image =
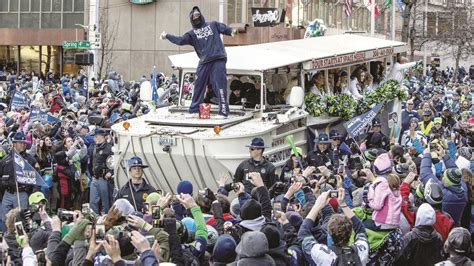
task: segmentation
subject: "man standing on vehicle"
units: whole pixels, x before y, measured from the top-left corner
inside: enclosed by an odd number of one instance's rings
[[[197,55],[200,59],[199,64],[196,70],[196,80],[194,86],[194,90],[191,105],[189,109],[189,114],[197,116],[199,112],[199,105],[203,103],[207,84],[211,85],[219,101],[218,118],[225,119],[229,114],[229,108],[227,100],[227,80],[226,65],[227,57],[223,43],[219,35],[223,34],[233,36],[238,32],[222,23],[214,21],[207,23],[201,13],[199,7],[194,6],[189,14],[193,29],[187,32],[182,36],[176,36],[163,32],[160,37],[162,39],[167,39],[171,42],[177,45],[190,45],[194,47]]]
[[[333,156],[331,151],[330,146],[332,142],[326,133],[320,133],[318,137],[314,140],[316,144],[314,150],[309,152],[306,158],[308,166],[312,166],[316,167],[325,166],[331,170],[333,170],[332,160]]]
[[[156,192],[155,188],[146,182],[143,178],[143,169],[149,167],[146,165],[144,165],[141,158],[137,156],[133,156],[128,162],[128,167],[130,180],[124,185],[120,189],[115,199],[123,198],[128,200],[135,208],[136,211],[141,211],[143,208],[143,204],[151,193]]]
[[[99,209],[99,202],[101,202],[103,212],[106,214],[111,206],[111,199],[113,186],[109,186],[112,181],[113,183],[113,170],[109,169],[106,162],[109,157],[113,155],[112,148],[112,144],[108,143],[105,138],[107,134],[104,129],[96,129],[93,133],[95,143],[90,146],[88,150],[89,160],[89,171],[92,177],[92,181],[90,187],[90,207],[95,213],[100,214]]]
[[[241,182],[244,184],[246,193],[250,193],[254,186],[250,181],[250,173],[255,172],[259,172],[265,185],[269,189],[276,182],[279,180],[275,173],[275,166],[270,162],[263,158],[263,152],[266,147],[262,138],[257,137],[257,138],[252,139],[251,144],[245,146],[249,147],[250,159],[247,159],[240,163],[236,170],[234,177],[234,182]]]

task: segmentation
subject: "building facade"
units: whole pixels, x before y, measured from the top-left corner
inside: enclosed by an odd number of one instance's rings
[[[44,74],[51,72],[58,75],[62,73],[77,73],[79,68],[74,63],[74,55],[75,51],[62,49],[63,41],[67,40],[84,39],[84,34],[83,30],[78,30],[76,24],[84,24],[85,18],[85,0],[0,0],[0,50],[0,78],[4,77],[4,73],[13,71],[18,73],[20,71],[40,73]]]

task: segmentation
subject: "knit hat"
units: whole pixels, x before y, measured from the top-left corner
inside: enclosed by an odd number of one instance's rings
[[[438,183],[434,182],[430,179],[426,184],[424,187],[424,193],[423,191],[425,201],[431,205],[433,206],[437,206],[442,204],[443,196],[443,191],[441,187]]]
[[[364,151],[365,158],[369,161],[372,162],[377,158],[378,150],[379,149],[373,148],[371,149],[367,149],[369,150]]]
[[[219,235],[216,229],[210,225],[207,225],[208,236],[207,241],[207,246],[212,248],[216,242]]]
[[[183,180],[181,181],[180,181],[177,187],[177,193],[179,194],[183,193],[184,194],[188,194],[192,195],[193,193],[193,186],[191,182],[187,180]]]
[[[390,173],[392,170],[392,163],[389,157],[388,153],[383,153],[376,158],[374,162],[374,167],[375,174],[380,175],[382,175]]]
[[[462,171],[456,168],[451,168],[446,170],[445,171],[443,177],[443,181],[447,181],[448,184],[455,185],[460,184],[462,176]]]
[[[285,214],[290,224],[296,228],[299,228],[301,225],[303,221],[303,220],[302,216],[298,213],[293,211],[289,211]]]
[[[458,150],[459,157],[460,156],[461,156],[467,159],[468,160],[470,160],[472,156],[471,148],[467,147],[463,147]]]
[[[184,225],[186,228],[188,232],[194,233],[196,230],[196,225],[194,219],[189,217],[186,217],[181,220]]]
[[[471,242],[471,236],[470,232],[466,229],[461,227],[457,227],[452,229],[446,241],[446,245],[449,253],[464,255],[465,254],[467,255],[471,250],[472,243]]]
[[[264,233],[257,231],[250,231],[243,234],[241,240],[236,249],[237,254],[252,254],[252,257],[260,257],[265,255],[269,251],[268,245],[268,241]]]
[[[151,204],[156,204],[159,200],[161,198],[160,194],[159,194],[155,192],[151,193],[146,197],[146,203]]]
[[[125,217],[133,213],[135,210],[134,208],[128,200],[126,199],[120,198],[122,199],[117,199],[114,204],[114,205],[121,213],[122,217]]]
[[[235,250],[237,246],[237,245],[234,239],[230,235],[224,234],[220,236],[219,236],[214,246],[213,252],[212,259],[214,263],[223,263],[228,264],[234,262],[236,258],[236,254]]]
[[[393,172],[401,178],[405,178],[408,175],[409,171],[409,165],[406,163],[401,163],[403,164],[398,164],[393,167]]]
[[[257,218],[261,216],[262,215],[261,210],[262,212],[260,203],[253,199],[249,199],[251,200],[246,201],[241,208],[240,212],[240,216],[242,220],[252,220]]]
[[[416,215],[415,227],[416,226],[432,226],[436,221],[436,216],[435,211],[432,206],[427,203],[423,203],[418,209]]]
[[[440,117],[435,117],[434,120],[434,124],[442,124],[442,118]]]
[[[230,206],[230,210],[231,214],[235,217],[238,217],[240,214],[240,209],[241,211],[239,200],[240,199],[236,198],[232,200]]]
[[[269,248],[270,249],[276,248],[280,246],[281,236],[279,231],[275,224],[273,224],[269,223],[269,224],[264,225],[261,230],[261,232],[265,234],[266,237],[268,242]]]

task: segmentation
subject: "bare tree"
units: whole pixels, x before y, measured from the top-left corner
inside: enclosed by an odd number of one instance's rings
[[[116,21],[110,21],[109,14],[107,9],[102,9],[100,13],[99,22],[100,26],[101,38],[101,45],[98,64],[98,78],[100,79],[105,77],[110,70],[114,57],[113,50],[117,36],[118,28],[118,22],[120,19],[120,14]]]
[[[441,24],[438,20],[438,32],[436,38],[437,44],[444,48],[447,51],[451,51],[452,55],[455,60],[455,66],[454,79],[457,80],[459,65],[460,60],[465,60],[469,58],[474,51],[474,30],[473,7],[465,5],[453,5],[448,6],[446,11],[444,14],[447,28],[439,26]]]

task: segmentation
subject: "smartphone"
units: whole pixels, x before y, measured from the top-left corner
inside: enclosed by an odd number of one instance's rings
[[[103,224],[96,224],[95,227],[95,233],[96,243],[102,243],[105,239],[105,225]]]
[[[149,243],[150,247],[152,247],[154,243],[155,239],[156,238],[152,235],[149,235],[145,236],[146,239]]]
[[[89,213],[90,208],[90,204],[89,203],[85,203],[83,204],[82,205],[82,212],[83,214],[88,213]]]
[[[340,191],[336,190],[331,190],[329,193],[329,197],[332,198],[338,198],[338,192]]]
[[[145,214],[148,212],[149,208],[149,204],[145,202],[144,204],[143,202],[142,213]]]
[[[23,224],[20,220],[20,222],[15,222],[15,228],[17,235],[22,236],[24,235],[24,229]]]
[[[152,206],[152,219],[155,220],[159,220],[160,218],[160,206]]]
[[[276,211],[282,211],[281,204],[281,202],[273,202],[273,210]]]

